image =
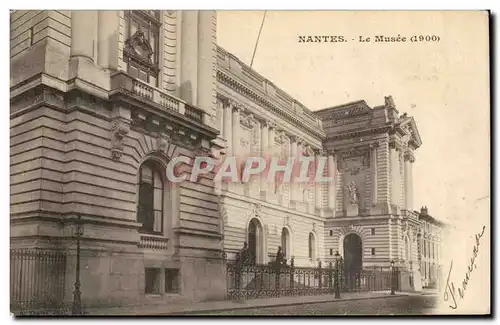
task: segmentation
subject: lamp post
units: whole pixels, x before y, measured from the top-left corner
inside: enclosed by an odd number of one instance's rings
[[[395,295],[395,269],[394,264],[396,263],[392,260],[390,261],[391,273],[391,295]]]
[[[83,234],[83,226],[81,220],[81,216],[78,216],[76,223],[76,227],[74,231],[74,235],[76,238],[77,249],[76,250],[76,270],[75,268],[76,277],[74,285],[73,299],[72,314],[75,315],[81,315],[81,296],[80,285],[81,287],[80,280],[80,239]]]
[[[337,251],[335,255],[335,263],[336,261],[335,268],[335,299],[340,299],[340,287],[339,283],[340,279],[340,257],[341,259],[339,252]]]

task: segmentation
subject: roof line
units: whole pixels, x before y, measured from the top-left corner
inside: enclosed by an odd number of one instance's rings
[[[338,105],[329,107],[314,111],[314,113],[319,113],[328,110],[341,108],[355,104],[363,103],[364,104],[371,109],[371,107],[367,104],[365,100],[356,100],[358,101],[354,101]]]
[[[309,113],[313,114],[317,111],[313,111],[301,102],[280,87],[279,87],[271,80],[265,77],[247,64],[245,63],[235,55],[227,50],[221,46],[217,44],[217,48],[226,53],[238,61],[241,65],[250,70],[258,76],[264,80],[272,85],[287,96],[288,96],[291,101],[295,101],[298,104]]]

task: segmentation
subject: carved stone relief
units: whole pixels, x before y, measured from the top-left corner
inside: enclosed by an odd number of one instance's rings
[[[123,152],[123,142],[124,138],[130,129],[130,122],[122,118],[115,118],[111,123],[112,139],[112,146],[111,150],[113,159],[117,160],[122,156]]]

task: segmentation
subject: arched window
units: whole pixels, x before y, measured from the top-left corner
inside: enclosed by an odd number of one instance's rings
[[[308,242],[309,246],[309,255],[308,253],[309,259],[310,259],[314,261],[315,259],[315,240],[314,235],[313,233],[309,233],[309,238]]]
[[[287,228],[283,228],[282,230],[281,237],[281,243],[282,251],[286,259],[290,259],[290,249],[291,251],[290,242],[290,234]]]
[[[161,234],[163,231],[163,196],[164,187],[160,165],[154,161],[148,161],[141,165],[139,172],[139,194],[137,210],[137,221],[142,224],[141,231],[144,232]]]

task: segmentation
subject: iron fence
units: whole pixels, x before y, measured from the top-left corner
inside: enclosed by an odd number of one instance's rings
[[[340,282],[341,284],[341,292],[352,292],[375,291],[380,291],[391,290],[393,278],[395,275],[397,278],[397,272],[396,270],[394,276],[391,271],[382,271],[362,270],[358,272],[341,272]],[[396,285],[395,289],[398,290],[399,285]]]
[[[52,312],[60,314],[63,309],[64,303],[65,278],[67,257],[65,252],[38,248],[33,248],[29,249],[10,249],[10,302],[11,310],[15,315],[32,314],[44,314]]]
[[[325,268],[319,263],[318,267],[294,267],[293,262],[290,266],[277,263],[273,263],[266,265],[251,265],[239,263],[235,261],[228,261],[227,266],[227,297],[232,300],[271,297],[294,296],[302,296],[328,294],[333,294],[335,290],[336,273],[338,269],[339,288],[341,292],[381,291],[390,290],[397,272],[385,271],[362,270],[358,272],[345,272],[341,264],[336,268],[331,262]]]

